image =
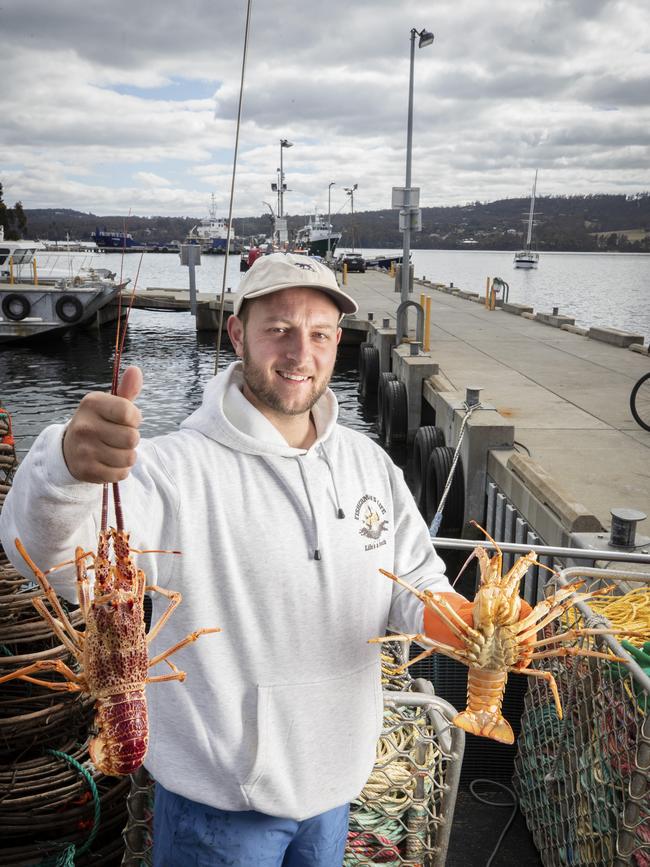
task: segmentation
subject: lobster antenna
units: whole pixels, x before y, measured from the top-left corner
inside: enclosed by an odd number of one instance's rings
[[[494,548],[498,554],[502,554],[501,550],[498,544],[486,530],[474,520],[471,520],[470,523],[480,530],[492,544]]]
[[[121,302],[122,294],[121,290],[119,296],[115,349],[111,390],[111,394],[116,395],[118,386],[121,363],[129,316],[132,310],[144,253],[142,251],[123,323],[121,314],[122,310]],[[118,483],[113,483],[112,488],[117,530],[122,532],[124,525],[122,507]],[[101,529],[106,530],[108,523],[108,484],[103,484]],[[126,240],[126,220],[123,241],[122,263],[123,263]],[[123,272],[121,267],[121,278]]]

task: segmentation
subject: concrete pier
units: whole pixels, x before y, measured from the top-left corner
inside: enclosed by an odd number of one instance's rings
[[[510,436],[493,434],[490,446],[494,472],[520,454],[527,465],[528,489],[547,492],[547,501],[556,496],[558,519],[568,535],[579,528],[610,528],[610,509],[628,506],[650,515],[650,434],[638,427],[629,410],[629,395],[636,380],[650,368],[650,357],[641,336],[604,328],[580,329],[560,311],[532,311],[530,307],[512,302],[506,308],[486,309],[479,294],[416,279],[411,299],[419,302],[421,292],[431,297],[430,352],[409,358],[404,351],[393,357],[393,371],[414,363],[417,367],[411,380],[440,415],[442,399],[458,417],[467,386],[480,386],[482,403],[489,405],[491,418],[480,423],[515,431]],[[384,370],[394,347],[395,313],[401,296],[395,291],[394,280],[381,271],[348,274],[347,289],[360,305],[359,313],[342,321],[347,342],[359,342],[372,333]],[[138,291],[135,305],[158,309],[189,309],[188,291],[152,289]],[[198,329],[216,330],[220,304],[214,297],[199,293]],[[419,403],[410,413],[410,428],[419,423]],[[639,526],[639,533],[650,537],[650,521]],[[225,313],[232,311],[232,292],[225,297]],[[409,326],[415,339],[415,315],[409,313]],[[449,418],[450,431],[458,423]]]

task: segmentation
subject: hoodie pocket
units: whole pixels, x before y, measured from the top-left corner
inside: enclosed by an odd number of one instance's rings
[[[381,729],[383,709],[379,667],[377,661],[362,669],[326,680],[296,684],[260,685],[257,690],[257,752],[251,773],[240,787],[251,808],[272,815],[301,820],[345,803],[356,796],[364,786],[374,763],[377,742]]]

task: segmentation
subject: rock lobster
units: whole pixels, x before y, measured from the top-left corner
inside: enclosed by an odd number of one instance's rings
[[[605,658],[611,661],[625,661],[611,654],[564,644],[581,636],[612,633],[607,629],[573,628],[550,637],[537,640],[538,631],[556,619],[575,602],[589,599],[610,589],[588,592],[579,592],[584,582],[579,582],[559,590],[533,607],[529,614],[520,619],[521,603],[519,592],[521,580],[537,558],[533,551],[519,558],[506,574],[502,574],[502,553],[497,543],[475,522],[471,522],[483,531],[497,552],[491,558],[483,546],[477,546],[472,555],[478,559],[480,571],[479,587],[474,599],[473,626],[467,624],[441,595],[428,590],[420,591],[386,570],[380,572],[415,595],[439,616],[465,646],[461,649],[437,642],[423,634],[399,634],[370,639],[371,643],[397,640],[417,642],[427,649],[400,667],[400,671],[435,652],[441,653],[468,666],[467,708],[454,718],[453,723],[468,732],[507,744],[514,743],[514,734],[509,723],[502,715],[501,710],[508,674],[512,672],[545,679],[551,690],[559,718],[562,719],[562,708],[556,682],[551,672],[530,668],[531,662],[537,659],[572,655]]]
[[[149,660],[148,646],[183,599],[178,592],[147,584],[144,572],[135,566],[132,553],[155,553],[181,554],[177,551],[142,551],[130,547],[130,534],[125,530],[118,483],[112,483],[116,527],[108,527],[108,484],[103,485],[101,525],[96,553],[77,547],[74,558],[42,572],[32,560],[19,539],[14,540],[16,547],[34,574],[44,594],[32,600],[37,611],[80,666],[77,673],[60,659],[37,661],[0,678],[0,684],[13,679],[21,679],[53,690],[86,693],[95,699],[94,735],[89,742],[90,759],[101,772],[112,777],[131,774],[143,763],[148,747],[148,723],[145,685],[149,683],[185,679],[185,674],[168,659],[171,655],[204,634],[220,632],[219,628],[203,628],[194,632]],[[73,563],[76,567],[78,602],[86,625],[83,631],[75,629],[47,577],[50,572]],[[158,592],[169,600],[168,606],[147,635],[144,614],[145,592]],[[119,314],[113,377],[112,394],[116,394],[125,329],[120,340]],[[172,672],[150,676],[149,669],[164,661]],[[37,676],[46,672],[57,672],[64,681],[51,681]],[[94,586],[91,592],[88,569],[94,570]]]

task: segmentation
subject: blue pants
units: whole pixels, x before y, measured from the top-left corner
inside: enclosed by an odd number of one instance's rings
[[[278,818],[254,811],[225,811],[192,801],[166,790],[158,782],[155,790],[153,867],[278,867],[341,867],[347,837],[349,804],[302,821]]]

